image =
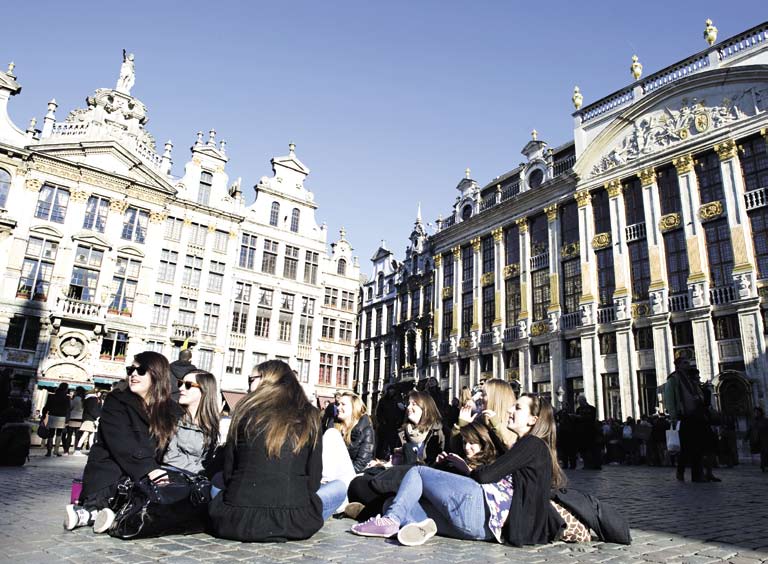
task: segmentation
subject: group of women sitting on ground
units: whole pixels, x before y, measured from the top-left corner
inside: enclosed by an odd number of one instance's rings
[[[358,520],[350,531],[360,536],[397,537],[402,545],[420,545],[436,534],[462,539],[507,542],[517,546],[562,540],[577,541],[590,540],[589,528],[599,531],[600,525],[587,515],[578,519],[551,494],[566,483],[555,452],[555,423],[552,408],[546,399],[525,393],[517,399],[510,385],[500,379],[485,382],[482,410],[462,410],[459,424],[446,431],[435,403],[427,392],[411,391],[401,432],[402,445],[388,461],[374,460],[374,431],[362,400],[350,391],[339,399],[336,425],[323,432],[320,412],[308,399],[293,370],[283,361],[271,360],[256,366],[248,382],[249,394],[236,405],[225,443],[219,446],[219,409],[215,378],[209,373],[195,369],[178,382],[180,393],[178,404],[171,399],[171,375],[167,359],[158,353],[143,352],[127,368],[126,386],[113,390],[104,402],[97,440],[88,457],[79,504],[67,505],[64,525],[68,530],[91,524],[95,533],[107,532],[116,517],[111,503],[119,482],[125,475],[136,481],[146,477],[162,485],[169,467],[212,476],[213,497],[208,506],[210,532],[219,537],[243,541],[284,541],[310,538],[334,514]]]

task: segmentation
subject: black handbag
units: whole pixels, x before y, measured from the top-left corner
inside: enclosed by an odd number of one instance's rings
[[[122,539],[146,538],[177,534],[192,534],[204,531],[207,523],[207,505],[211,498],[210,481],[205,477],[177,469],[167,471],[168,483],[159,484],[146,477],[136,482],[126,477],[119,482],[116,495],[110,505],[116,516],[114,521],[108,532],[111,536]]]
[[[51,431],[45,423],[43,418],[39,422],[36,433],[40,439],[44,440],[48,439],[52,435]]]

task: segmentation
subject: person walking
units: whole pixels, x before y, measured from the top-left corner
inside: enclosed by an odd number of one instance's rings
[[[79,456],[83,456],[82,449],[89,450],[93,442],[93,438],[96,432],[96,424],[99,418],[101,411],[101,400],[99,394],[92,392],[87,395],[83,401],[83,421],[80,429],[81,433],[79,441],[77,442],[74,454]]]
[[[703,465],[704,443],[708,424],[707,415],[707,408],[698,379],[698,371],[692,368],[687,359],[676,359],[675,365],[676,370],[670,374],[664,387],[664,393],[665,405],[670,416],[673,428],[679,422],[680,451],[678,455],[676,476],[679,481],[685,481],[685,469],[690,465],[692,482],[704,482]]]
[[[584,469],[589,469],[600,470],[602,466],[601,434],[598,425],[596,408],[588,403],[586,396],[584,394],[580,394],[577,399],[578,406],[576,410],[576,417],[575,426],[578,445],[583,462]]]
[[[71,445],[76,451],[78,442],[80,438],[80,431],[83,421],[83,404],[85,396],[85,389],[81,386],[77,386],[74,394],[70,402],[70,407],[63,440],[64,455],[68,455]]]
[[[49,397],[43,409],[42,416],[45,423],[49,430],[49,435],[47,441],[47,450],[46,457],[50,457],[53,452],[57,456],[61,456],[60,448],[65,430],[67,417],[70,409],[70,400],[68,394],[69,387],[67,383],[63,382],[59,384],[55,393]]]

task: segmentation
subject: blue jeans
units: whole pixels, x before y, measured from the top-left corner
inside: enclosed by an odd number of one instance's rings
[[[438,470],[425,466],[417,466],[408,471],[401,484],[392,504],[386,512],[386,516],[399,521],[400,526],[430,518],[434,520],[440,535],[469,540],[491,540],[493,536],[488,527],[487,505],[482,487],[471,478]]]
[[[335,480],[321,485],[317,493],[322,502],[323,509],[322,511],[324,520],[328,519],[345,500],[347,492],[347,487],[343,481],[339,480]]]

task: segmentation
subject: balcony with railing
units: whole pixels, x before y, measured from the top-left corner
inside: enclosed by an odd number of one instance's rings
[[[556,177],[568,172],[572,169],[576,161],[576,157],[575,154],[567,157],[563,159],[556,161],[553,166],[553,175]]]
[[[646,238],[646,226],[645,222],[638,223],[627,226],[625,231],[627,243],[630,243],[636,241],[641,240]]]
[[[509,327],[505,328],[503,335],[504,342],[511,342],[516,341],[520,339],[520,328],[516,325]]]
[[[445,340],[440,343],[439,348],[439,354],[442,355],[446,355],[450,353],[451,351],[450,346],[450,342],[449,340]]]
[[[683,311],[687,310],[690,306],[689,296],[687,291],[669,295],[668,301],[668,308],[670,312],[676,312]]]
[[[599,324],[611,323],[616,320],[616,312],[615,305],[605,305],[603,306],[599,306],[597,310],[597,319]]]
[[[736,300],[736,292],[733,285],[727,285],[723,286],[715,287],[710,288],[710,303],[713,305],[719,305],[731,303]]]
[[[104,317],[104,306],[100,304],[68,297],[64,297],[58,299],[58,313],[63,316],[81,319],[98,319]]]
[[[494,335],[493,331],[488,331],[481,334],[480,343],[480,347],[489,347],[493,346],[494,342]]]
[[[763,207],[768,206],[768,187],[762,187],[746,192],[744,196],[747,211]]]
[[[530,260],[531,270],[538,270],[549,267],[549,252],[545,251],[534,256],[532,256]]]
[[[177,341],[182,341],[188,340],[190,343],[197,342],[198,327],[197,326],[180,323],[172,323],[172,340]]]
[[[481,200],[480,207],[481,212],[485,211],[489,209],[497,204],[497,197],[495,193],[487,196]]]
[[[514,182],[503,187],[501,195],[501,201],[504,201],[516,196],[520,193],[520,181],[518,180]]]
[[[560,325],[562,330],[569,330],[581,326],[581,321],[582,317],[580,312],[572,312],[560,315]]]

